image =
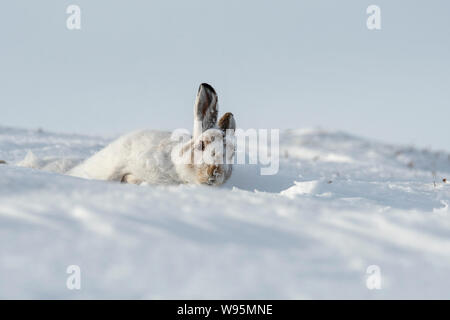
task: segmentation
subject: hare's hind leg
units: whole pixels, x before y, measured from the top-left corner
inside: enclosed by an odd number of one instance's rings
[[[141,184],[143,181],[137,178],[132,174],[130,173],[126,173],[128,174],[123,175],[120,182],[122,183],[135,184]]]

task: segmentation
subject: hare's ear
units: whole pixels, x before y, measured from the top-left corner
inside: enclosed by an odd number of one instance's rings
[[[231,132],[233,135],[236,128],[236,123],[234,117],[232,113],[228,112],[223,115],[219,121],[218,126],[224,133],[225,134],[229,132]]]
[[[199,88],[194,108],[194,128],[193,133],[194,139],[200,135],[205,131],[216,126],[217,121],[218,109],[218,98],[216,93],[212,86],[206,83],[202,83]]]

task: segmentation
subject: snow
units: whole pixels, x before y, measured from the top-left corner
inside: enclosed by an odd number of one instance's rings
[[[450,156],[447,152],[386,144],[338,132],[313,129],[284,131],[280,136],[280,171],[274,176],[261,176],[258,165],[236,165],[231,179],[222,187],[192,185],[162,186],[149,185],[141,186],[83,179],[59,174],[95,153],[114,138],[50,133],[45,131],[0,127],[0,159],[9,163],[0,165],[0,298],[136,298],[140,299],[227,298],[275,299],[310,298],[350,298],[371,299],[394,298],[450,298],[450,218],[449,214],[450,184],[442,181],[450,178]],[[71,264],[81,267],[81,290],[70,290],[66,287],[67,269]],[[381,290],[369,290],[366,284],[367,268],[372,265],[380,266]],[[42,170],[26,168],[37,163]]]

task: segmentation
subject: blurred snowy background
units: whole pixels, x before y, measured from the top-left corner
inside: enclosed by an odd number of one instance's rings
[[[74,133],[116,134],[139,128],[191,128],[193,102],[197,87],[202,82],[209,82],[218,90],[222,111],[229,110],[235,114],[240,128],[295,128],[320,126],[325,129],[338,129],[364,136],[391,142],[411,144],[448,150],[450,99],[450,3],[444,0],[308,1],[287,0],[276,2],[269,0],[229,1],[172,1],[40,0],[4,1],[0,7],[0,124]],[[366,26],[366,9],[371,3],[381,7],[382,31],[369,31]],[[82,12],[81,30],[69,31],[66,27],[66,7],[71,4],[79,5]]]

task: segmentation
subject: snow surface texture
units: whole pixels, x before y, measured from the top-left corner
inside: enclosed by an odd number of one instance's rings
[[[57,134],[0,127],[0,159],[9,163],[0,165],[0,298],[253,298],[450,298],[450,185],[442,180],[450,177],[450,157],[448,153],[377,143],[342,133],[317,130],[295,130],[283,132],[280,138],[280,172],[273,176],[260,176],[258,166],[235,166],[231,179],[220,188],[196,185],[162,186],[141,186],[82,179],[50,172],[67,170],[105,146],[113,139],[78,135]],[[68,265],[78,265],[81,269],[81,290],[69,290],[66,286]],[[369,265],[378,265],[381,271],[381,290],[369,290],[366,285]],[[17,164],[28,166],[36,165],[46,171],[21,167]]]

